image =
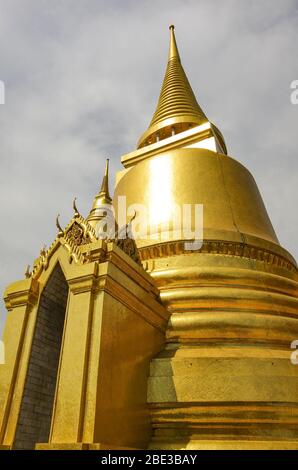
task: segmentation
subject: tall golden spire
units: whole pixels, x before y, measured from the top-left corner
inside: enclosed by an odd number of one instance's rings
[[[138,144],[139,148],[188,129],[193,126],[202,124],[208,120],[198,103],[182,66],[176,42],[173,24],[170,27],[170,43],[168,61],[165,75],[157,107],[148,129],[142,136]]]
[[[112,205],[112,199],[109,193],[109,159],[107,159],[106,162],[105,172],[103,178],[101,186],[99,193],[95,197],[93,203],[92,208],[88,217],[87,218],[88,222],[92,225],[96,224],[100,220],[104,217],[103,210],[108,210]]]

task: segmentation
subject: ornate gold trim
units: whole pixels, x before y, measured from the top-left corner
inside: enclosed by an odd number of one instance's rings
[[[204,240],[200,250],[185,250],[184,244],[188,241],[173,241],[145,247],[141,247],[138,249],[141,261],[144,262],[151,259],[160,258],[183,254],[201,253],[218,254],[230,256],[236,256],[253,260],[264,262],[268,264],[283,268],[295,273],[298,271],[297,266],[292,263],[286,258],[273,252],[273,251],[263,249],[253,245],[215,240]]]

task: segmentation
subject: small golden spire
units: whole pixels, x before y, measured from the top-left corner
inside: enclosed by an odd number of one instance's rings
[[[88,217],[87,216],[87,220],[92,226],[96,226],[97,222],[103,218],[103,210],[107,211],[110,207],[112,212],[112,199],[109,193],[109,159],[107,159],[106,162],[105,172],[103,178],[101,186],[99,193],[95,197],[93,203],[92,208]]]
[[[207,118],[198,103],[182,66],[176,42],[174,30],[174,25],[170,25],[170,41],[168,61],[165,75],[157,107],[148,129],[142,136],[138,144],[138,148],[151,144],[163,139],[171,136],[176,133],[182,132],[194,126],[200,125],[207,122]]]

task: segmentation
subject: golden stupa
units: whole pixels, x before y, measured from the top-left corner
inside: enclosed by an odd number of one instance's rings
[[[298,449],[298,368],[291,361],[291,343],[298,338],[298,299],[297,266],[290,254],[280,246],[253,177],[244,166],[229,156],[222,134],[208,119],[198,104],[182,66],[172,25],[168,63],[157,108],[148,129],[140,138],[137,150],[122,157],[124,169],[118,173],[113,200],[117,229],[113,236],[100,237],[96,228],[103,218],[102,207],[111,219],[114,213],[108,186],[108,163],[102,185],[87,218],[82,217],[74,202],[74,216],[63,230],[57,217],[58,234],[52,245],[41,251],[31,270],[27,269],[25,278],[9,286],[4,293],[8,314],[4,335],[7,362],[0,369],[0,445],[7,449]],[[178,232],[179,218],[173,218],[173,209],[184,205],[203,206],[202,240],[198,247]],[[122,203],[125,198],[126,207],[146,207],[148,224],[141,229],[136,211],[123,216]],[[121,238],[120,231],[130,221],[131,228],[139,226],[139,237]],[[191,213],[191,229],[195,230],[195,215]]]

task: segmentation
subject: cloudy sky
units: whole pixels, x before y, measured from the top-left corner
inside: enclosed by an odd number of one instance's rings
[[[56,236],[55,216],[61,212],[61,223],[66,224],[72,215],[72,199],[77,195],[80,212],[87,214],[101,179],[106,155],[111,158],[112,173],[121,168],[120,155],[134,149],[138,138],[147,126],[154,111],[165,68],[168,49],[168,25],[174,22],[182,62],[198,100],[207,115],[223,131],[230,154],[246,166],[254,175],[281,243],[297,258],[298,194],[297,134],[298,108],[290,102],[290,83],[298,77],[298,0],[117,0],[0,0],[0,79],[4,81],[6,90],[6,103],[0,106],[0,145],[1,159],[0,180],[1,210],[0,253],[0,290],[12,281],[23,277],[26,266],[36,258],[43,244],[49,245]],[[5,315],[4,308],[1,303],[2,323]]]

